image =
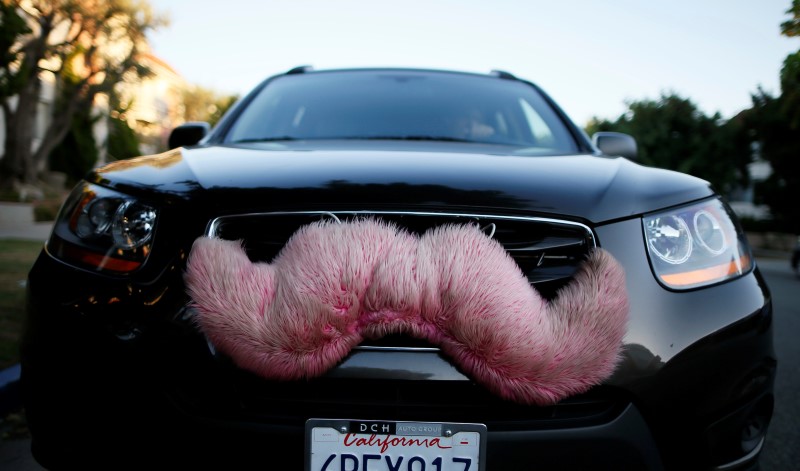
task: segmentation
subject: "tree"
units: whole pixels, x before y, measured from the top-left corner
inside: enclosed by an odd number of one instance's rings
[[[193,86],[183,90],[182,98],[184,109],[184,117],[185,121],[203,121],[207,122],[213,126],[217,123],[224,113],[234,104],[238,97],[234,95],[229,95],[221,94],[213,90],[198,86]]]
[[[67,175],[68,181],[71,184],[81,179],[96,164],[98,157],[98,150],[92,129],[101,116],[93,116],[90,109],[80,109],[74,115],[67,133],[62,142],[49,155],[50,170],[61,172]]]
[[[142,155],[139,149],[139,139],[134,130],[130,128],[127,121],[117,118],[109,118],[109,128],[107,152],[107,158],[109,161],[126,159]]]
[[[797,138],[799,130],[793,126],[787,116],[783,95],[774,97],[760,89],[753,97],[753,106],[747,113],[748,128],[760,144],[761,157],[770,163],[773,173],[756,187],[757,198],[768,205],[778,228],[785,231],[800,233],[800,211],[796,203],[800,197],[800,142]]]
[[[12,64],[18,64],[22,52],[14,46],[19,37],[23,35],[27,35],[31,30],[25,21],[18,13],[16,8],[13,4],[8,3],[4,0],[0,0],[0,97],[12,96],[17,94],[21,88],[20,83],[25,74],[10,74],[7,72]]]
[[[796,202],[800,200],[800,119],[800,50],[786,57],[781,72],[781,95],[774,97],[760,88],[752,97],[753,107],[745,112],[745,132],[760,144],[762,158],[770,163],[773,173],[756,188],[757,197],[769,206],[774,219],[780,229],[800,234],[800,208]],[[781,24],[781,33],[788,37],[800,37],[800,0],[793,0],[791,8],[786,11],[793,17]]]
[[[800,36],[800,0],[792,0],[792,6],[785,12],[793,17],[785,21],[781,24],[781,33],[788,37],[793,37]]]
[[[153,14],[147,0],[3,0],[3,28],[0,54],[5,59],[0,66],[0,104],[5,118],[6,134],[5,153],[0,163],[0,169],[4,185],[16,181],[34,184],[49,154],[67,135],[74,117],[81,110],[90,109],[97,94],[112,92],[117,82],[135,80],[148,72],[136,61],[138,48],[144,43],[146,33],[165,22]],[[49,74],[55,84],[58,98],[52,118],[35,149],[33,135],[41,91],[43,74]],[[6,31],[6,24],[15,26],[13,31]]]
[[[587,130],[591,133],[601,131],[615,131],[629,134],[636,138],[641,162],[646,165],[660,167],[694,175],[707,180],[719,191],[727,192],[747,176],[746,166],[749,161],[749,148],[744,151],[733,146],[734,124],[723,123],[718,113],[710,117],[703,114],[693,102],[674,93],[660,95],[658,100],[629,101],[627,112],[614,121],[594,119]]]

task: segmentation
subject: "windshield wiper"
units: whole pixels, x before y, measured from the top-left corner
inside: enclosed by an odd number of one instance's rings
[[[485,142],[447,136],[411,135],[400,135],[398,136],[390,135],[384,136],[344,136],[322,137],[303,137],[281,136],[273,137],[251,138],[243,139],[231,142],[234,144],[287,141],[312,140],[385,140],[408,141],[427,141],[450,142],[473,143],[487,143]]]
[[[352,136],[340,137],[336,139],[361,140],[391,140],[414,141],[429,141],[452,142],[475,143],[480,143],[480,141],[466,139],[447,136],[415,135],[388,135],[386,136]]]
[[[371,136],[349,137],[342,138],[345,139],[363,139],[373,141],[430,141],[453,142],[479,142],[468,139],[462,139],[457,137],[445,136],[435,136],[413,135],[409,136]]]
[[[231,142],[232,144],[247,143],[271,142],[278,141],[293,141],[300,140],[299,138],[288,136],[280,136],[276,137],[272,137],[250,138],[233,141]]]

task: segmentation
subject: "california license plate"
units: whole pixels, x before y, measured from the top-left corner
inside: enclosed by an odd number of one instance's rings
[[[486,427],[481,424],[344,420],[311,419],[306,422],[306,471],[485,471]]]

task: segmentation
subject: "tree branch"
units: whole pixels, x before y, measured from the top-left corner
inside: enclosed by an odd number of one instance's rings
[[[60,71],[60,69],[52,70],[45,67],[43,67],[39,66],[38,69],[41,72],[48,72],[53,74],[57,76]]]
[[[18,3],[16,6],[21,12],[31,19],[35,20],[39,17],[36,15],[26,10],[24,6]],[[39,10],[34,7],[38,12]]]

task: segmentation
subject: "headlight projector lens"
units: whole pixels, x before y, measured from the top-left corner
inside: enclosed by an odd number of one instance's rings
[[[670,215],[651,219],[646,224],[648,243],[652,252],[662,260],[670,264],[681,264],[687,261],[692,253],[692,237],[688,226],[682,218],[674,215]]]
[[[709,212],[704,210],[700,210],[694,214],[694,227],[698,243],[705,249],[713,255],[718,255],[727,249],[727,243],[725,234],[717,218]]]
[[[114,219],[112,227],[112,234],[114,242],[117,246],[126,250],[134,249],[143,245],[149,241],[152,236],[156,215],[154,209],[148,206],[129,200],[121,204],[117,210]]]

